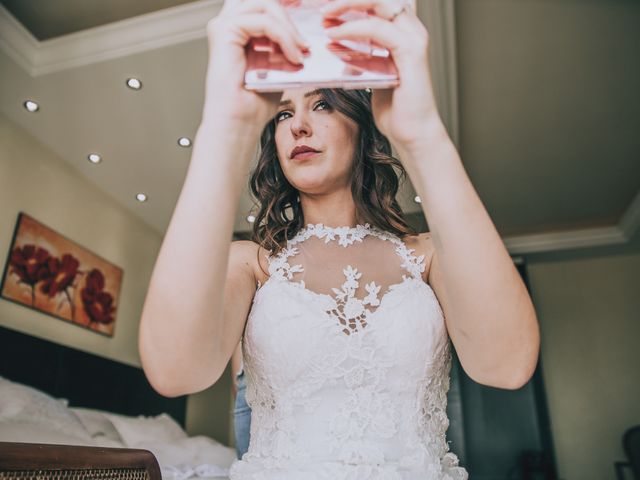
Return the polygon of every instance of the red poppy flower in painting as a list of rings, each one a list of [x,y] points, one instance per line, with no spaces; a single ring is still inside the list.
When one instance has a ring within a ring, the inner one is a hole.
[[[23,247],[16,247],[11,253],[9,264],[11,267],[10,273],[16,274],[19,278],[18,283],[23,283],[31,286],[31,306],[35,305],[35,284],[47,275],[46,263],[50,257],[49,252],[45,249],[32,244],[28,244]]]
[[[105,279],[103,273],[98,269],[94,269],[89,272],[86,278],[85,286],[85,290],[100,291],[104,290],[105,283]]]
[[[103,324],[109,324],[114,321],[113,314],[116,310],[113,306],[113,299],[112,295],[104,291],[105,279],[101,271],[97,269],[93,269],[86,277],[85,286],[80,293],[85,311],[92,321]]]
[[[12,251],[9,263],[11,267],[11,273],[15,273],[19,278],[19,282],[27,284],[32,287],[47,274],[46,263],[50,257],[49,253],[46,249],[29,244],[22,247],[17,247]]]
[[[79,262],[76,258],[69,254],[64,254],[61,260],[55,257],[50,257],[46,264],[46,275],[40,287],[40,291],[50,297],[54,297],[59,293],[64,292],[66,288],[72,285],[78,273]]]

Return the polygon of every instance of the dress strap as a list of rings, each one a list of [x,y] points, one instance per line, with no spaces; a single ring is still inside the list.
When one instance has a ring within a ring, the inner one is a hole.
[[[288,245],[275,256],[268,254],[265,255],[269,263],[268,270],[270,275],[283,276],[290,280],[292,279],[294,273],[301,272],[303,271],[303,267],[299,265],[290,266],[287,260],[291,256],[293,256],[299,253],[299,249]]]
[[[424,254],[417,257],[414,255],[415,249],[409,249],[402,239],[401,239],[396,235],[390,232],[380,232],[384,235],[388,235],[387,239],[396,245],[396,252],[404,261],[401,266],[410,272],[413,277],[417,279],[421,279],[426,267],[425,256]]]

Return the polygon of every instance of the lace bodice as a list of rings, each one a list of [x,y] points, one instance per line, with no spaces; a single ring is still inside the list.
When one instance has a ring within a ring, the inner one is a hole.
[[[252,410],[249,451],[229,468],[231,480],[349,480],[464,480],[468,476],[455,455],[449,452],[445,436],[448,425],[446,405],[451,357],[443,313],[432,289],[421,277],[425,269],[424,255],[417,257],[398,236],[367,225],[335,228],[310,224],[298,232],[277,255],[267,255],[270,276],[256,291],[242,341],[247,388],[245,397]]]

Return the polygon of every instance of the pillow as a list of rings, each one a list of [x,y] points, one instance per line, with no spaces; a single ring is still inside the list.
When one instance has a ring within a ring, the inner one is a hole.
[[[110,413],[102,410],[78,407],[70,407],[70,409],[79,419],[92,438],[102,437],[122,444],[123,440],[109,418]]]
[[[44,425],[53,430],[89,441],[91,437],[77,416],[66,407],[64,403],[34,388],[0,377],[0,423],[11,423]]]
[[[162,442],[171,442],[189,437],[182,427],[165,412],[155,417],[147,417],[141,416],[135,417],[131,417],[113,414],[107,414],[110,420],[126,446],[133,447],[141,443],[149,441]]]
[[[59,431],[52,428],[34,423],[22,422],[24,423],[0,421],[0,442],[14,442],[37,443],[52,444],[93,446],[96,444],[85,436],[81,437]]]

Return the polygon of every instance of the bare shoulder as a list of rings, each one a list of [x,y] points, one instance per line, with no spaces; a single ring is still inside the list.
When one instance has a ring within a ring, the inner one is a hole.
[[[268,262],[266,258],[268,251],[252,240],[236,240],[231,243],[230,260],[236,266],[242,266],[249,269],[253,276],[254,282],[260,281],[263,284],[268,276]]]
[[[403,238],[403,240],[407,248],[414,250],[413,255],[417,257],[424,255],[425,259],[425,270],[421,276],[426,283],[429,276],[430,267],[434,252],[434,247],[432,237],[430,232],[423,232],[416,235],[408,235]]]

